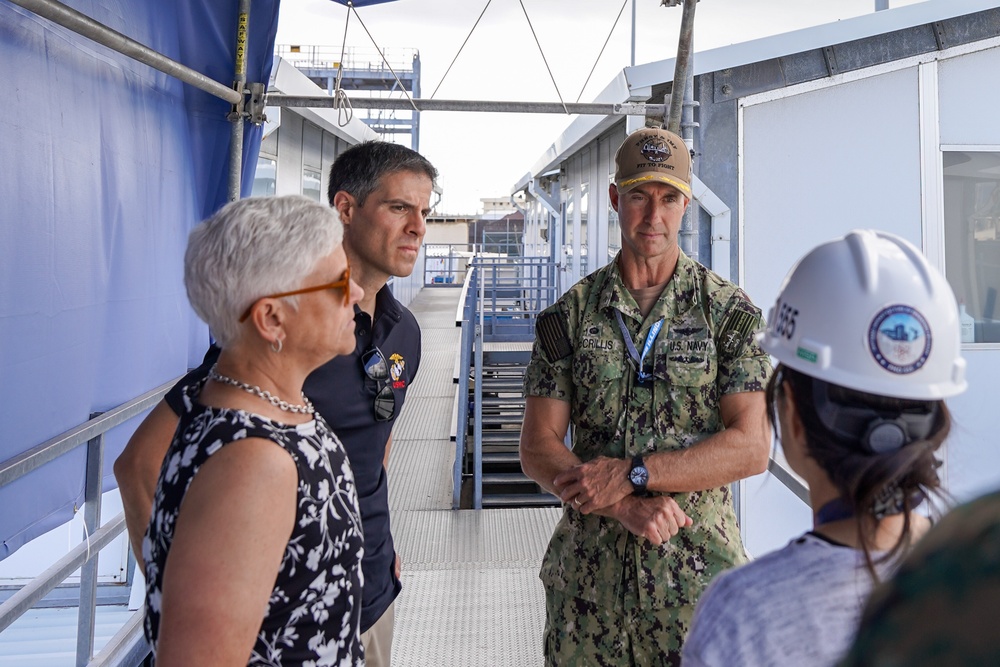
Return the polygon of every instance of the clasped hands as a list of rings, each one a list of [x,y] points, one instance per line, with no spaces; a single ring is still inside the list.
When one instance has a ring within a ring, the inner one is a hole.
[[[592,460],[575,466],[557,475],[553,480],[553,485],[564,502],[572,504],[575,509],[583,514],[596,513],[614,518],[633,534],[648,539],[655,545],[660,545],[678,533],[681,528],[692,526],[692,520],[680,508],[673,498],[663,495],[640,497],[632,495],[633,488],[627,477],[632,465],[628,460],[605,457],[598,457]]]

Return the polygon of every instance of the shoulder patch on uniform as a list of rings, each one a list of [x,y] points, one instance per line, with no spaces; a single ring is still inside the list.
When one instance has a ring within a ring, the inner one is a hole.
[[[727,315],[720,329],[719,342],[721,353],[731,359],[737,358],[743,351],[758,327],[760,317],[757,313],[745,309],[738,304]]]
[[[565,317],[561,312],[553,311],[540,316],[536,323],[536,336],[546,357],[551,362],[558,361],[567,357],[572,353],[566,323]]]

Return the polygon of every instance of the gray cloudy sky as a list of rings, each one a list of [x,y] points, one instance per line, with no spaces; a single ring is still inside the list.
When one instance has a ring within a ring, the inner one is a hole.
[[[438,212],[473,213],[480,209],[479,198],[504,196],[573,118],[560,115],[440,112],[424,112],[421,117],[421,151],[439,168],[444,196]],[[559,101],[518,0],[493,0],[437,94],[436,99]],[[484,0],[400,0],[357,10],[379,47],[419,49],[422,68],[422,95],[430,97],[488,1]],[[576,100],[621,8],[623,0],[522,0],[564,101]],[[703,0],[696,7],[695,50],[709,49],[873,12],[876,0]],[[276,43],[327,46],[340,53],[348,9],[330,0],[283,0]],[[660,0],[636,0],[636,63],[674,57],[682,8],[660,7]],[[630,62],[632,0],[628,2],[580,101],[589,101]],[[347,33],[347,47],[370,48],[373,42],[353,15]],[[891,9],[922,0],[890,0]]]

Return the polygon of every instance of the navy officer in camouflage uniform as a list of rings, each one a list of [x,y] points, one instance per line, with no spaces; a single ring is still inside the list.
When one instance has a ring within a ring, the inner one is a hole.
[[[520,444],[521,465],[542,487],[560,496],[565,508],[545,555],[540,575],[546,591],[545,659],[547,665],[676,665],[697,598],[716,573],[746,560],[728,484],[766,470],[770,440],[763,393],[772,367],[753,337],[763,326],[761,313],[742,290],[686,256],[677,245],[681,219],[691,197],[691,156],[679,136],[658,128],[646,128],[630,134],[617,153],[615,183],[610,186],[610,202],[621,218],[622,250],[613,262],[580,281],[537,318],[535,346],[525,379],[526,408]],[[573,426],[572,450],[563,444],[570,422]]]

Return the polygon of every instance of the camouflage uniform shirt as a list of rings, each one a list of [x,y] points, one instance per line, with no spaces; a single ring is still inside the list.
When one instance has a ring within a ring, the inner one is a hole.
[[[525,379],[525,394],[570,402],[574,452],[583,462],[601,456],[629,459],[634,455],[683,449],[723,429],[718,400],[725,394],[764,390],[771,369],[769,360],[752,335],[763,327],[761,314],[742,290],[681,253],[674,275],[645,319],[622,281],[616,260],[580,281],[539,317],[534,348]],[[595,602],[609,610],[625,605],[654,610],[693,604],[714,575],[746,560],[728,486],[696,492],[671,494],[682,509],[695,523],[660,547],[632,535],[616,520],[595,515],[584,515],[567,506],[545,554],[540,576],[547,590]],[[663,317],[663,325],[646,359],[644,368],[655,376],[649,387],[640,385],[615,315],[617,308],[640,353],[651,326]]]

